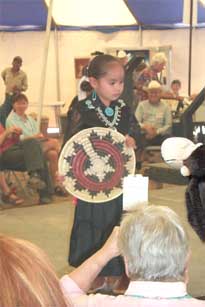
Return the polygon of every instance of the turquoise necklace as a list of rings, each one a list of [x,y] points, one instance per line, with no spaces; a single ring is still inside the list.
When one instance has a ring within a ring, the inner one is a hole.
[[[120,101],[120,106],[116,105],[115,106],[113,110],[113,108],[109,106],[105,107],[104,112],[102,109],[100,105],[96,105],[96,100],[98,99],[97,95],[95,91],[93,91],[92,96],[92,102],[89,100],[85,101],[88,106],[88,108],[95,108],[96,110],[97,115],[100,120],[108,127],[115,129],[116,126],[118,126],[121,115],[121,107],[125,105],[121,102]],[[107,119],[110,117],[114,117],[113,118],[112,120]],[[93,101],[93,105],[92,103]],[[94,106],[95,104],[95,107]]]
[[[114,114],[114,110],[110,107],[106,107],[105,110],[105,114],[109,117],[113,116]]]
[[[101,108],[99,107],[96,108],[97,114],[97,115],[102,122],[107,126],[111,128],[113,128],[117,126],[118,126],[121,115],[121,108],[120,108],[117,106],[115,106],[115,111],[113,111],[114,116],[112,121],[108,120],[106,116],[104,114]]]

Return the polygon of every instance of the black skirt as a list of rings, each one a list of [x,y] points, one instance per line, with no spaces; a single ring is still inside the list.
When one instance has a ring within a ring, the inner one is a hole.
[[[101,248],[111,233],[114,227],[120,224],[122,213],[122,196],[110,201],[103,203],[94,203],[90,204],[82,200],[78,200],[77,205],[75,212],[74,222],[71,235],[70,243],[69,264],[75,267],[79,266],[83,262]],[[105,276],[121,276],[124,272],[124,265],[122,257],[115,257],[107,264],[101,272],[100,275]]]

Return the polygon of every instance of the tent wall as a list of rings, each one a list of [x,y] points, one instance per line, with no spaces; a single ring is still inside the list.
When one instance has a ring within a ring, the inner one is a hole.
[[[65,110],[76,92],[76,84],[74,74],[74,58],[89,56],[92,51],[99,50],[104,50],[111,47],[137,48],[139,45],[139,33],[136,31],[124,31],[107,34],[91,31],[64,31],[59,33],[59,52],[60,66],[61,100],[66,102]],[[18,33],[1,33],[0,38],[1,47],[0,70],[10,65],[13,57],[17,55],[21,55],[24,61],[23,68],[28,73],[29,87],[27,94],[31,102],[37,102],[39,89],[39,85],[45,34],[44,32],[22,32]],[[144,46],[148,46],[171,45],[173,49],[172,77],[181,79],[183,86],[183,92],[187,94],[188,64],[188,29],[178,29],[174,30],[153,31],[147,30],[143,32],[143,42]],[[198,92],[204,85],[204,79],[205,63],[204,59],[205,49],[205,45],[201,39],[205,34],[205,29],[198,29],[193,31],[193,58],[192,81],[192,92]],[[56,88],[55,47],[54,49],[54,35],[52,32],[51,37],[48,61],[48,66],[46,80],[45,97],[44,101],[47,103],[55,102],[57,97]],[[4,97],[4,87],[3,82],[0,82],[0,102]],[[44,109],[43,113],[49,113],[48,109]]]

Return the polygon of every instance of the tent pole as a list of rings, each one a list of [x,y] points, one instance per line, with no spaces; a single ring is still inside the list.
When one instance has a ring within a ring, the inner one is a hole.
[[[53,0],[50,0],[48,11],[47,20],[46,30],[46,34],[44,50],[42,67],[40,85],[39,95],[38,104],[39,108],[38,109],[38,116],[37,121],[39,132],[40,130],[40,126],[42,111],[44,94],[45,90],[45,86],[46,72],[48,55],[49,47],[50,33],[52,18],[52,16]]]
[[[189,34],[189,56],[188,73],[188,95],[191,96],[191,80],[192,64],[192,48],[193,32],[193,0],[190,0],[190,24],[189,29],[190,27]]]
[[[55,52],[56,68],[56,77],[57,93],[57,101],[61,101],[61,95],[60,82],[60,78],[59,61],[59,45],[58,34],[58,30],[56,26],[55,28],[54,35],[55,35],[54,39],[55,47]]]
[[[139,24],[139,44],[141,48],[143,45],[143,32],[141,24]]]

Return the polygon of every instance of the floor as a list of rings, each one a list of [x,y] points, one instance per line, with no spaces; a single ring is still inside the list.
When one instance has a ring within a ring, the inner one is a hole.
[[[35,205],[23,206],[19,208],[15,207],[0,206],[0,232],[29,240],[38,245],[45,250],[51,259],[59,276],[61,276],[73,269],[67,265],[68,245],[68,240],[72,225],[73,220],[74,206],[72,203],[72,199],[70,197],[67,199],[56,198],[52,204],[48,205]],[[205,280],[205,246],[197,237],[187,222],[184,201],[184,193],[185,187],[181,186],[167,185],[163,189],[151,190],[149,194],[150,203],[156,205],[162,205],[169,206],[179,214],[183,222],[184,226],[187,230],[189,235],[192,252],[190,266],[190,273],[189,292],[194,296],[205,296],[205,290],[204,284]]]

